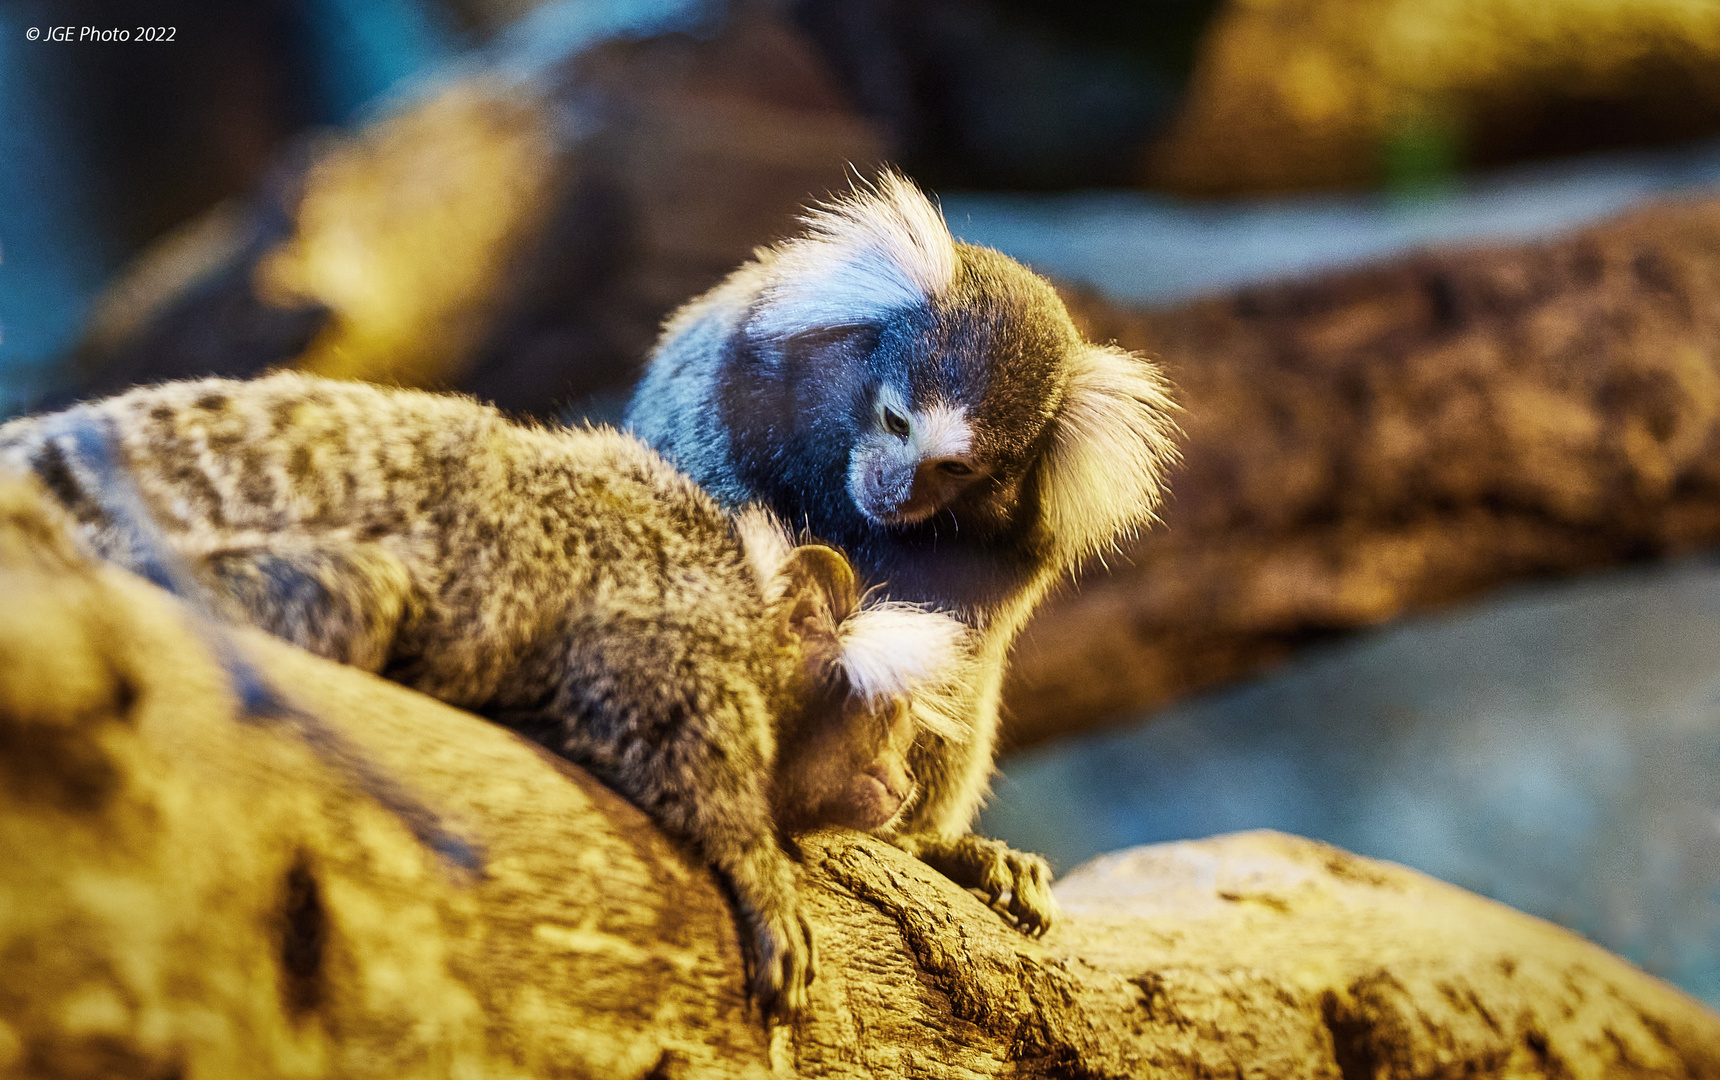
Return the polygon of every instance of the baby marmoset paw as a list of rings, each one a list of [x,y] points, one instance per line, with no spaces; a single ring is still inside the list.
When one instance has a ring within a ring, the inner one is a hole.
[[[728,887],[730,897],[735,906],[750,995],[766,1019],[791,1020],[810,1008],[809,986],[818,973],[814,933],[801,912],[797,890],[797,876],[791,862],[773,837],[722,845],[712,852],[712,863]]]
[[[970,834],[954,837],[917,834],[889,838],[897,846],[928,864],[962,887],[980,890],[994,909],[1006,914],[1025,935],[1041,937],[1061,914],[1050,888],[1052,875],[1048,862],[1038,855],[1016,851],[1003,842]]]
[[[793,895],[789,893],[778,902],[747,911],[745,921],[750,940],[746,942],[750,989],[754,1000],[766,1015],[779,1021],[790,1020],[808,1011],[810,1004],[809,986],[817,976],[816,945],[812,929],[802,914]]]

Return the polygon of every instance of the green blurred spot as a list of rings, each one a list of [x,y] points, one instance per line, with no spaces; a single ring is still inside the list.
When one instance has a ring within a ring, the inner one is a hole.
[[[1463,139],[1459,125],[1449,113],[1427,110],[1402,115],[1382,142],[1381,155],[1384,187],[1391,192],[1411,195],[1424,194],[1450,185],[1462,168],[1464,155]]]

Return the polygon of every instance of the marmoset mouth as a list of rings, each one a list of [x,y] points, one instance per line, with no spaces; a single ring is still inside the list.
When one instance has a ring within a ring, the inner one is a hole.
[[[860,485],[862,490],[850,492],[856,504],[872,524],[884,527],[906,527],[920,524],[934,515],[941,508],[936,505],[915,505],[910,484],[903,484],[888,493],[870,485]]]
[[[920,524],[932,517],[937,511],[936,507],[911,510],[897,510],[880,514],[869,509],[865,510],[868,519],[877,525],[884,527],[899,527],[904,528]]]
[[[889,768],[880,764],[867,769],[864,775],[877,784],[888,798],[898,804],[905,800],[912,789],[912,782],[904,780],[900,785],[892,783]]]

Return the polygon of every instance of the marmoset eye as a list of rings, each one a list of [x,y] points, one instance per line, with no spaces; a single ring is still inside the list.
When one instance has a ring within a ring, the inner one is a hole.
[[[895,435],[905,438],[910,433],[910,425],[907,419],[887,407],[883,411],[886,430]]]
[[[974,469],[963,462],[951,460],[940,463],[939,468],[948,475],[959,477],[973,475]]]

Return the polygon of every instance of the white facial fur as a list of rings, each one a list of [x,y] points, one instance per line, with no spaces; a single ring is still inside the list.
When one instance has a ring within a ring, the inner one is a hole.
[[[910,700],[910,716],[917,727],[958,743],[968,736],[957,704],[973,662],[970,630],[954,616],[920,605],[863,598],[858,608],[843,618],[836,631],[841,649],[837,660],[856,695],[871,708],[897,698]],[[745,555],[769,602],[781,598],[784,589],[783,568],[796,546],[788,528],[768,509],[753,503],[735,513],[735,525]]]
[[[971,457],[974,436],[965,408],[935,401],[920,409],[910,409],[898,389],[887,385],[881,388],[874,405],[874,428],[859,441],[849,459],[848,491],[856,506],[872,521],[886,525],[910,525],[930,518],[984,471]]]
[[[782,584],[779,573],[795,546],[788,529],[772,511],[758,504],[750,504],[735,514],[735,527],[749,565],[769,601],[779,598]]]
[[[908,440],[922,459],[947,458],[966,458],[972,448],[973,436],[965,408],[935,402],[923,410],[912,411],[910,415],[912,429]]]
[[[913,604],[880,602],[865,604],[842,622],[839,633],[842,649],[840,663],[857,695],[871,703],[902,697],[909,698],[915,725],[955,742],[964,741],[970,732],[958,704],[973,661],[971,635],[966,626],[954,617]]]

